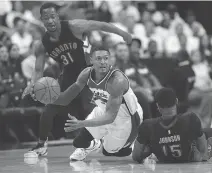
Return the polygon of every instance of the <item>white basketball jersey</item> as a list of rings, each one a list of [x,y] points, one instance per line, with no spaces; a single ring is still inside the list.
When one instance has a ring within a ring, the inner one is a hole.
[[[106,88],[108,80],[115,71],[119,71],[120,72],[127,78],[129,84],[129,81],[126,75],[118,69],[115,69],[111,67],[110,69],[103,79],[98,83],[95,82],[92,78],[93,67],[92,69],[91,67],[90,75],[87,84],[90,90],[93,92],[92,103],[101,108],[105,111],[106,105],[110,95],[107,91],[107,88]],[[123,96],[123,100],[120,109],[121,110],[125,109],[123,110],[130,113],[129,114],[130,116],[135,114],[138,108],[139,104],[137,98],[134,93],[130,87],[130,83],[127,91]]]

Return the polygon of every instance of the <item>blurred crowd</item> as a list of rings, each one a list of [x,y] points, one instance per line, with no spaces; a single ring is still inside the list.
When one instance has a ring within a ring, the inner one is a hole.
[[[212,108],[212,39],[202,24],[196,20],[196,16],[192,10],[188,10],[184,19],[180,16],[176,5],[170,2],[164,10],[158,10],[157,3],[153,1],[147,2],[117,1],[92,1],[54,2],[61,6],[59,13],[62,20],[75,19],[89,19],[101,21],[110,22],[116,26],[132,34],[133,38],[131,45],[126,45],[121,37],[114,34],[110,34],[99,31],[93,31],[85,42],[85,53],[89,57],[89,51],[92,45],[103,45],[111,51],[112,59],[111,64],[120,69],[128,76],[131,86],[135,92],[144,110],[144,114],[145,118],[154,117],[157,111],[154,102],[154,95],[157,90],[163,86],[168,86],[173,88],[177,93],[179,100],[179,111],[191,110],[196,112],[201,116],[204,127],[209,127],[211,122]],[[4,115],[10,112],[18,111],[20,114],[24,114],[24,109],[21,103],[21,95],[24,89],[30,81],[35,64],[34,45],[35,41],[41,38],[45,30],[39,20],[39,9],[41,2],[27,2],[5,0],[0,2],[0,104],[1,114]],[[57,78],[60,73],[60,69],[57,63],[49,57],[46,62],[44,75]],[[27,130],[29,135],[33,137],[30,139],[35,141],[36,137],[30,129],[31,126],[24,126]],[[15,138],[9,127],[5,131]]]

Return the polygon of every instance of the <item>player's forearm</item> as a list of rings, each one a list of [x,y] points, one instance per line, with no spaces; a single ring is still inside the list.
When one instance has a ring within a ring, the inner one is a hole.
[[[34,83],[39,79],[42,77],[43,77],[44,68],[45,62],[45,56],[43,55],[37,55],[35,65],[34,71],[32,77],[32,83]]]
[[[75,83],[72,85],[67,89],[63,92],[62,91],[59,97],[53,104],[58,105],[66,106],[67,105],[81,92],[83,88],[78,85]]]
[[[204,133],[196,142],[197,144],[197,148],[200,153],[202,157],[206,157],[205,156],[207,153],[208,148],[207,145],[207,141]]]
[[[113,33],[119,35],[123,37],[127,34],[128,34],[128,33],[120,29],[114,25],[109,23],[103,22],[102,23],[101,21],[102,25],[100,29],[103,31]]]
[[[34,83],[38,80],[43,77],[43,70],[38,70],[40,71],[34,70],[31,80],[31,83]]]

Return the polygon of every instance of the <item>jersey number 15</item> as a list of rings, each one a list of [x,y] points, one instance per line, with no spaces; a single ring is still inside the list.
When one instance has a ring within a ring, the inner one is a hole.
[[[177,144],[173,145],[164,145],[162,146],[163,152],[165,156],[168,156],[168,153],[171,152],[172,156],[175,157],[181,157],[182,155],[181,147],[180,144]]]

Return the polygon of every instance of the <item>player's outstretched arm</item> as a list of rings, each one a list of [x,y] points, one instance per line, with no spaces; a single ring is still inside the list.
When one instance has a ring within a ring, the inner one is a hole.
[[[36,59],[35,66],[32,76],[30,85],[28,86],[27,87],[24,91],[22,95],[22,98],[24,98],[24,97],[32,92],[34,83],[39,79],[42,77],[43,77],[44,68],[46,55],[45,49],[41,41],[36,41],[35,46],[35,53]]]
[[[59,97],[53,104],[57,105],[61,105],[65,106],[69,104],[82,90],[87,83],[90,72],[90,67],[89,67],[85,69],[80,73],[80,75],[78,77],[77,81],[69,87],[63,92],[62,91]]]
[[[107,90],[110,94],[108,101],[106,105],[106,109],[103,116],[89,120],[86,120],[82,121],[84,127],[92,127],[104,125],[113,123],[116,117],[120,107],[122,103],[123,95],[127,90],[129,84],[126,78],[122,73],[117,71],[118,72],[114,72],[114,73],[109,80],[107,84]]]
[[[114,25],[109,23],[97,21],[91,20],[75,19],[77,20],[70,20],[69,22],[71,30],[82,38],[83,35],[90,32],[90,31],[99,30],[107,32],[114,33],[123,37],[127,44],[130,44],[132,40],[132,36],[128,33],[120,29]]]
[[[42,77],[43,77],[44,67],[45,63],[46,53],[45,49],[41,41],[37,41],[35,44],[35,54],[36,58],[35,67],[32,77],[32,83],[34,83],[39,79]]]
[[[144,159],[151,155],[151,152],[149,146],[148,148],[148,143],[150,135],[149,133],[147,124],[146,125],[145,121],[139,126],[138,135],[135,141],[134,146],[132,153],[132,156],[133,160],[139,163],[143,163]]]
[[[193,161],[200,161],[207,160],[207,156],[208,150],[206,137],[204,133],[203,132],[200,120],[193,112],[191,115],[190,124],[191,122],[191,130],[192,134],[191,135],[193,139],[195,144],[196,144],[193,149],[194,150],[193,157],[194,155]]]

